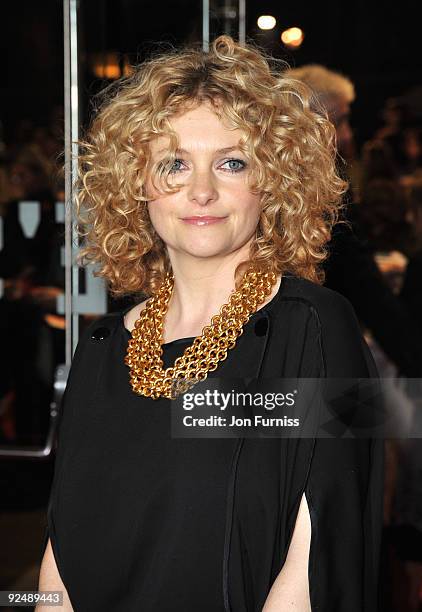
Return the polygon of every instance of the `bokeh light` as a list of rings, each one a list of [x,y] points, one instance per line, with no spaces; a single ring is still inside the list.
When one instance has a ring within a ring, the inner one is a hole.
[[[292,48],[296,48],[300,47],[303,41],[304,37],[303,30],[298,27],[292,27],[283,31],[281,35],[281,39],[283,43],[286,47]]]
[[[263,30],[270,30],[274,28],[276,24],[276,20],[273,16],[267,15],[262,15],[258,18],[257,23],[258,27]]]

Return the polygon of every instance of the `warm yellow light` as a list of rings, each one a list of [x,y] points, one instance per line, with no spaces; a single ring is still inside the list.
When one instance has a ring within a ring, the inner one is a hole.
[[[258,18],[257,23],[258,27],[263,30],[270,30],[274,28],[276,24],[276,20],[273,16],[267,15],[263,15]]]
[[[296,27],[292,27],[282,32],[281,37],[282,42],[288,47],[292,47],[295,48],[299,47],[302,43],[304,38],[304,33],[300,28]]]
[[[102,64],[95,64],[97,63],[93,64],[92,69],[95,76],[99,78],[103,78],[104,76],[104,68]]]
[[[117,55],[114,53],[108,53],[105,57],[100,54],[96,55],[92,67],[93,71],[96,76],[100,78],[113,79],[118,79],[121,75],[121,71]]]

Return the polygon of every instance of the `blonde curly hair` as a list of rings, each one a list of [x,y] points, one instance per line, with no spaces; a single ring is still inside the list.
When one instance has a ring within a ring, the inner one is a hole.
[[[315,112],[313,94],[305,83],[282,75],[287,63],[270,56],[253,43],[242,45],[223,34],[215,39],[208,52],[194,46],[154,54],[135,69],[131,76],[121,79],[106,89],[84,139],[79,141],[79,170],[76,183],[75,212],[77,234],[86,241],[78,256],[79,265],[95,264],[94,275],[107,279],[112,296],[141,294],[149,296],[156,292],[171,266],[165,245],[152,226],[148,213],[146,187],[148,176],[164,182],[163,190],[168,194],[178,188],[168,183],[168,175],[178,147],[177,136],[171,129],[169,118],[193,105],[210,101],[218,116],[243,133],[240,145],[251,161],[250,189],[261,195],[261,214],[251,246],[249,261],[240,263],[235,272],[236,289],[248,265],[283,273],[287,271],[319,283],[325,279],[321,264],[327,256],[326,247],[334,223],[338,220],[342,197],[348,184],[337,175],[335,162],[336,152],[335,129],[322,108]],[[149,145],[150,140],[164,135],[170,139],[167,164],[152,166]]]

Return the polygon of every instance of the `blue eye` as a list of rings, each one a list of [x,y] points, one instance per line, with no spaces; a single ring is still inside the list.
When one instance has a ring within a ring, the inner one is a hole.
[[[247,162],[243,161],[244,160],[232,158],[223,163],[221,167],[225,166],[225,165],[230,163],[231,167],[225,169],[226,172],[235,173],[239,172],[245,169],[247,165]],[[183,164],[183,160],[177,158],[174,161],[172,168],[170,169],[170,173],[173,174],[183,169],[179,164]],[[233,168],[233,164],[235,165]],[[237,168],[236,166],[237,163]]]
[[[176,158],[170,171],[170,173],[178,172],[177,171],[181,169],[176,167],[175,168],[175,164],[180,163],[182,163],[182,160]]]
[[[239,159],[229,159],[222,165],[231,164],[240,164],[240,168],[232,165],[228,169],[229,172],[239,172],[245,168],[246,164],[243,160]]]
[[[239,172],[245,168],[247,164],[242,160],[233,158],[226,161],[223,165],[228,164],[239,164],[242,166],[236,168],[235,166],[233,169],[233,166],[228,169],[229,172],[233,172],[234,173]]]

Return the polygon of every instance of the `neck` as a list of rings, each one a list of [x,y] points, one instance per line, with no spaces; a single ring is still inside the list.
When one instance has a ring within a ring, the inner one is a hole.
[[[203,272],[196,274],[184,272],[174,272],[174,285],[172,295],[170,299],[166,316],[166,328],[171,329],[177,329],[185,336],[194,336],[201,332],[203,327],[210,323],[212,316],[218,314],[222,305],[229,301],[230,295],[235,288],[234,275],[234,270],[225,269],[211,273]]]
[[[229,302],[230,296],[235,289],[234,272],[238,262],[233,266],[226,265],[214,270],[201,268],[195,272],[173,268],[174,280],[174,285],[164,323],[164,342],[169,341],[174,338],[185,337],[195,337],[201,334],[203,328],[211,323],[212,317],[218,314],[222,306]],[[282,278],[278,278],[270,294],[258,308],[262,308],[277,292]]]

